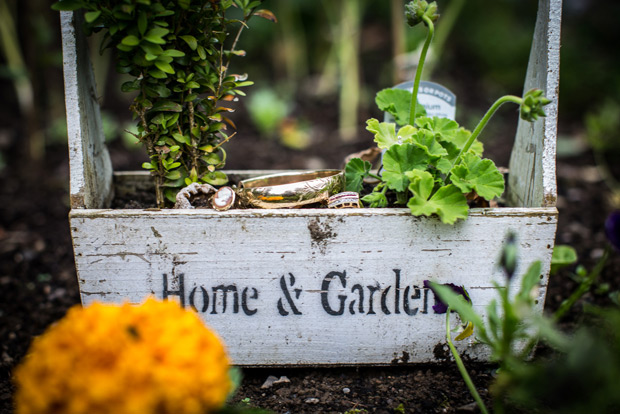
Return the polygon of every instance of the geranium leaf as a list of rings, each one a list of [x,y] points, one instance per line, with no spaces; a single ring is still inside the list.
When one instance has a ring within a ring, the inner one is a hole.
[[[395,124],[391,123],[386,123],[380,122],[376,119],[372,118],[367,121],[367,125],[366,129],[375,135],[375,139],[374,140],[381,149],[386,149],[393,145],[398,143],[398,141],[395,130]]]
[[[375,99],[376,104],[380,110],[390,113],[394,118],[396,123],[401,126],[409,124],[411,96],[411,92],[401,89],[385,89],[378,92]]]
[[[380,110],[387,112],[393,116],[396,123],[400,126],[409,125],[410,109],[412,94],[410,91],[404,89],[390,88],[378,92],[375,99],[376,104]],[[416,114],[419,116],[426,116],[426,109],[418,102],[416,104]]]
[[[405,173],[412,170],[425,170],[430,161],[428,156],[424,150],[412,144],[403,144],[401,145],[394,145],[387,150],[383,158],[383,169],[382,177],[390,189],[398,191],[404,191],[410,183]]]
[[[396,134],[398,143],[400,144],[405,143],[414,143],[415,141],[415,136],[418,130],[414,127],[410,125],[406,125],[402,127],[401,127],[397,133]]]
[[[448,151],[437,141],[433,133],[427,130],[418,130],[418,132],[413,136],[413,140],[418,147],[422,149],[427,153],[429,157],[433,158],[437,158],[449,155],[448,154]]]
[[[406,174],[410,181],[409,189],[413,194],[407,205],[410,209],[413,215],[418,216],[422,215],[429,216],[434,214],[438,215],[443,223],[452,224],[459,219],[465,219],[467,216],[468,208],[467,201],[460,189],[453,185],[448,185],[440,188],[430,197],[435,183],[432,175],[425,171],[411,171]]]
[[[387,207],[388,203],[387,199],[384,193],[380,192],[373,192],[361,198],[361,202],[362,201],[367,204],[371,208],[382,208]]]
[[[430,131],[435,135],[439,135],[448,139],[455,134],[459,127],[458,123],[453,120],[448,118],[432,117],[433,118],[425,117],[417,117],[415,124],[421,128],[426,129]]]
[[[454,132],[445,136],[439,136],[437,137],[440,143],[448,152],[448,158],[452,162],[455,160],[471,135],[470,131],[464,128],[460,128]],[[484,149],[483,145],[480,141],[476,140],[471,146],[468,152],[471,152],[481,157]]]
[[[372,166],[370,162],[361,160],[360,158],[354,158],[349,161],[345,167],[345,173],[346,191],[361,192],[363,185],[363,180],[367,177],[370,170]]]
[[[472,153],[467,152],[460,163],[452,169],[450,178],[452,183],[458,187],[464,194],[473,190],[480,196],[488,200],[501,196],[504,191],[504,181],[503,176],[492,161],[488,159],[482,159]]]
[[[435,161],[433,165],[442,173],[447,175],[452,168],[452,163],[449,159],[443,158],[439,158],[439,159]]]

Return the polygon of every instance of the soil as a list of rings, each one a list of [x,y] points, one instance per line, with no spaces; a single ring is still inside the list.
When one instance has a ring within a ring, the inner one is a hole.
[[[0,172],[0,357],[0,413],[11,413],[14,388],[11,382],[11,371],[24,356],[32,339],[65,314],[68,308],[80,302],[67,217],[69,211],[68,184],[68,163],[66,147],[59,145],[48,148],[44,160],[30,163],[25,156],[13,156]],[[400,406],[408,413],[443,413],[476,412],[475,406],[453,362],[435,365],[415,365],[407,367],[356,368],[244,369],[244,380],[235,399],[279,413],[340,413],[354,409],[380,413],[402,412]],[[610,211],[607,195],[608,191],[588,153],[558,160],[558,206],[560,213],[557,243],[571,245],[577,249],[582,264],[590,269],[602,254],[606,243],[603,227],[605,218]],[[276,143],[249,137],[236,144],[246,153],[247,168],[315,168],[319,162],[325,167],[335,167],[347,154],[364,148],[365,142],[338,145],[338,151],[327,150],[327,140],[314,148],[314,154],[309,157],[282,147]],[[565,270],[551,279],[546,304],[549,311],[555,310],[576,286]],[[484,399],[489,401],[488,388],[493,379],[494,366],[466,363]],[[582,303],[607,304],[607,295],[588,293],[571,312],[563,323],[567,329],[580,319]],[[620,257],[614,255],[601,275],[601,282],[617,287],[620,283]],[[289,378],[269,388],[260,388],[269,376]],[[112,156],[117,166],[128,161],[116,157],[113,144]],[[6,153],[20,154],[17,148],[8,147]],[[289,160],[280,164],[274,160]]]

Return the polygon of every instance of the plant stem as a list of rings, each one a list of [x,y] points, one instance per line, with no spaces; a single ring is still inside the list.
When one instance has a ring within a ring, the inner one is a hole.
[[[428,28],[427,36],[423,47],[421,53],[420,57],[416,71],[412,93],[412,98],[410,108],[410,113],[409,124],[413,126],[416,118],[417,96],[422,73],[425,59],[433,37],[434,33],[434,25],[431,19],[427,16],[423,16],[422,18]]]
[[[339,23],[340,29],[338,46],[339,52],[340,79],[341,85],[339,93],[339,130],[341,139],[345,142],[349,142],[356,138],[358,115],[358,109],[360,98],[359,89],[360,83],[359,62],[360,24],[361,16],[359,0],[341,0],[341,20]]]
[[[459,354],[451,339],[450,326],[450,315],[452,309],[448,308],[446,314],[446,338],[448,345],[457,365],[459,371],[464,381],[472,396],[476,402],[480,409],[483,414],[488,414],[488,411],[481,398],[470,376],[469,375]]]
[[[507,95],[500,98],[492,105],[478,124],[474,130],[463,148],[454,162],[453,167],[459,164],[463,155],[468,151],[471,146],[475,141],[491,118],[503,103],[512,102],[521,105],[523,101],[523,99],[517,96],[511,95]]]
[[[560,320],[581,297],[591,289],[591,287],[597,278],[606,263],[609,256],[610,250],[608,245],[603,255],[594,268],[584,279],[570,297],[563,301],[557,311],[553,315],[553,320],[556,322]]]
[[[610,249],[608,245],[603,255],[594,268],[582,281],[576,290],[572,293],[570,297],[563,301],[558,309],[552,316],[553,321],[556,322],[560,321],[565,315],[584,294],[588,292],[602,270],[609,257]],[[531,353],[538,342],[538,338],[536,337],[529,340],[521,353],[520,358],[526,358]]]
[[[382,177],[379,176],[379,175],[371,173],[368,173],[368,176],[376,179],[382,181]]]

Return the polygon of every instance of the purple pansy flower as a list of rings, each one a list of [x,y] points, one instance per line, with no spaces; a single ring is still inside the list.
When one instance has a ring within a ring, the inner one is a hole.
[[[432,308],[436,314],[445,314],[448,308],[447,304],[442,301],[438,296],[433,289],[430,281],[424,279],[424,288],[431,289],[433,292],[435,300],[435,304]],[[468,293],[463,286],[459,286],[452,283],[446,283],[442,286],[447,286],[451,288],[454,292],[464,297],[468,303],[472,303]]]
[[[605,223],[605,232],[608,239],[615,249],[620,250],[620,211],[613,211],[608,217]]]

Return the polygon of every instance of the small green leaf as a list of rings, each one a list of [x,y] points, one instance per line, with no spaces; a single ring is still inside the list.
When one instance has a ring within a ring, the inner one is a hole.
[[[472,153],[468,152],[462,160],[461,164],[454,167],[451,171],[450,179],[452,183],[458,187],[463,193],[467,193],[473,190],[481,197],[487,200],[491,200],[502,195],[505,187],[503,175],[498,170],[493,161],[486,159],[482,159]]]
[[[415,124],[421,128],[426,129],[433,133],[435,135],[439,135],[445,140],[450,140],[456,134],[459,129],[459,124],[455,121],[451,119],[447,118],[433,117],[432,118],[426,117],[420,117],[416,119]]]
[[[141,42],[140,47],[145,53],[156,56],[162,55],[163,51],[162,47],[158,45],[145,42]]]
[[[136,79],[136,80],[125,82],[121,85],[121,91],[124,92],[129,92],[137,90],[141,89],[140,88],[140,81]]]
[[[385,89],[377,93],[375,101],[380,110],[387,112],[393,116],[396,123],[400,126],[408,125],[409,123],[411,99],[412,92],[402,89],[393,88],[389,89]],[[425,115],[426,112],[423,106],[417,103],[416,114]]]
[[[199,56],[201,60],[205,60],[207,56],[205,49],[201,46],[200,45],[197,47],[197,51]]]
[[[155,61],[155,66],[163,72],[170,74],[175,74],[175,71],[172,66],[168,63],[164,61],[158,60]]]
[[[178,37],[185,41],[190,48],[192,50],[196,50],[197,46],[197,41],[195,37],[190,35],[183,35]]]
[[[167,188],[164,190],[164,194],[166,198],[169,202],[174,203],[176,202],[176,194],[178,193],[179,189],[177,188],[175,189],[171,188]]]
[[[154,111],[180,112],[182,112],[182,106],[178,103],[168,100],[158,100],[153,106],[151,110]]]
[[[150,87],[157,95],[158,97],[165,98],[169,97],[171,95],[171,91],[163,85],[158,84]]]
[[[136,36],[132,35],[129,35],[122,39],[121,43],[126,46],[130,46],[131,47],[136,46],[140,43],[140,39]]]
[[[406,173],[407,177],[410,181],[409,189],[413,194],[407,205],[415,217],[421,215],[430,216],[434,214],[438,215],[443,223],[452,224],[459,219],[464,219],[467,217],[468,207],[467,200],[461,191],[455,185],[448,185],[440,188],[431,196],[435,183],[433,176],[427,171],[414,170]]]
[[[131,52],[134,48],[134,46],[129,46],[122,43],[120,43],[116,45],[116,47],[117,49],[122,51],[125,52]]]
[[[84,14],[87,23],[92,23],[101,15],[101,11],[91,11]]]
[[[387,207],[388,203],[387,199],[384,193],[380,191],[376,191],[370,193],[360,199],[365,203],[368,204],[368,207],[373,208],[383,208]]]
[[[183,187],[184,185],[184,177],[181,176],[180,178],[173,180],[166,180],[163,185],[163,187],[178,188]]]
[[[566,245],[556,245],[553,250],[551,261],[551,273],[554,274],[561,268],[571,265],[577,262],[578,259],[576,250],[570,246]]]
[[[412,170],[424,170],[428,166],[429,158],[425,151],[412,144],[404,144],[400,145],[392,145],[385,153],[383,159],[383,169],[382,177],[389,188],[398,191],[405,191],[409,184],[409,180],[405,173]]]
[[[182,176],[181,172],[179,170],[175,170],[165,174],[165,177],[170,180],[177,180],[181,178]]]
[[[155,69],[150,69],[147,73],[154,78],[159,79],[164,79],[167,77],[166,73],[162,72],[161,70],[157,69],[153,68]]]
[[[138,15],[138,29],[141,36],[145,34],[148,24],[148,20],[147,13],[143,11],[141,11]]]
[[[180,113],[177,112],[172,114],[171,115],[167,120],[166,123],[166,128],[170,128],[172,126],[176,124],[180,116]]]
[[[384,149],[388,148],[393,145],[398,143],[398,142],[395,130],[395,124],[391,123],[381,123],[376,119],[372,118],[367,121],[367,125],[366,129],[375,135],[374,141],[378,144],[379,148]]]
[[[202,179],[202,181],[208,184],[219,186],[224,185],[228,183],[228,178],[226,174],[220,171],[216,171],[206,174]]]
[[[349,161],[345,167],[345,175],[346,191],[361,192],[363,187],[363,181],[368,175],[372,166],[370,162],[361,160],[360,158],[354,158]]]
[[[518,300],[527,303],[532,301],[531,293],[535,286],[540,283],[540,277],[542,273],[542,265],[540,261],[534,261],[530,266],[525,274],[523,275],[520,289],[517,295]]]
[[[60,0],[52,5],[51,7],[53,10],[60,11],[73,11],[78,9],[84,6],[84,1],[76,0]]]
[[[418,130],[416,134],[413,137],[413,141],[417,146],[425,151],[428,156],[432,158],[436,158],[443,157],[448,155],[448,153],[444,147],[437,141],[433,133],[429,131],[425,130]]]
[[[181,133],[173,133],[172,136],[177,142],[183,143],[189,145],[191,144],[191,141],[189,136],[180,134]]]
[[[176,57],[181,57],[185,56],[185,53],[181,51],[174,49],[166,49],[162,54],[163,56]]]
[[[205,155],[200,158],[205,162],[210,165],[217,165],[221,163],[222,161],[218,154],[214,153],[209,153]]]
[[[155,27],[147,32],[144,36],[144,39],[151,43],[159,45],[166,44],[166,41],[162,38],[169,33],[170,30],[159,27]]]

